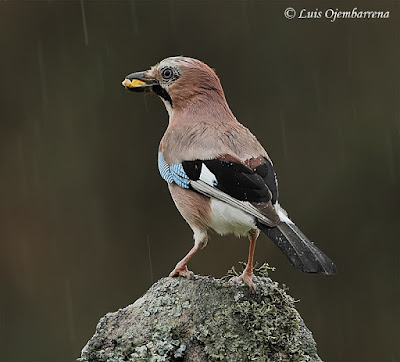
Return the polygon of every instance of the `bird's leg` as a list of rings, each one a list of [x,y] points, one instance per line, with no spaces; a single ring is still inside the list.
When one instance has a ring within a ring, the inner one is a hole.
[[[181,276],[185,277],[189,279],[193,278],[194,274],[194,273],[188,270],[187,265],[187,264],[196,252],[200,249],[199,247],[195,245],[180,262],[178,262],[174,269],[169,275],[170,277]]]
[[[187,254],[180,262],[178,262],[174,269],[169,275],[170,277],[181,276],[191,279],[195,274],[187,269],[187,264],[196,252],[206,246],[208,241],[208,236],[206,228],[195,227],[197,226],[191,226],[194,233],[195,246],[190,250]]]
[[[249,232],[249,240],[250,240],[248,260],[247,264],[244,270],[240,276],[232,278],[231,281],[235,283],[242,281],[248,285],[251,290],[255,290],[255,286],[252,279],[253,277],[253,258],[255,249],[256,241],[260,233],[258,229],[254,229]]]

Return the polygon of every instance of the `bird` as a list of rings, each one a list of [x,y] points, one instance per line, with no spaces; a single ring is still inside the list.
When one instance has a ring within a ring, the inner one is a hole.
[[[256,289],[253,278],[253,262],[256,242],[261,231],[272,240],[286,256],[295,268],[304,272],[331,275],[336,274],[336,265],[321,250],[302,233],[278,202],[278,182],[271,159],[256,137],[236,119],[228,104],[219,78],[214,69],[197,59],[181,56],[173,56],[162,60],[148,70],[131,73],[124,78],[122,85],[130,91],[152,93],[158,96],[164,102],[169,118],[168,125],[159,145],[158,156],[158,168],[161,176],[166,182],[175,205],[193,231],[194,245],[184,258],[177,263],[170,275],[191,278],[195,275],[188,269],[187,264],[198,251],[206,246],[209,239],[208,233],[210,229],[221,235],[231,234],[247,237],[249,241],[249,251],[247,263],[241,275],[235,277],[231,280],[236,283],[244,282],[252,290]]]

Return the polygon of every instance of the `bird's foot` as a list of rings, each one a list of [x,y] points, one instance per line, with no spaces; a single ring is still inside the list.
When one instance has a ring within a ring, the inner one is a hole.
[[[246,284],[247,284],[250,289],[254,291],[256,289],[253,280],[253,274],[254,273],[250,272],[243,271],[243,272],[240,276],[232,277],[230,280],[230,282],[236,284],[242,281]]]
[[[174,277],[181,276],[186,278],[191,279],[194,277],[194,273],[188,269],[186,265],[179,265],[179,263],[169,275],[169,277]]]

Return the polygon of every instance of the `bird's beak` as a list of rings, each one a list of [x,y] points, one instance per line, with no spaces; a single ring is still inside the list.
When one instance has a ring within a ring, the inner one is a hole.
[[[147,76],[147,71],[142,71],[144,72],[138,72],[127,75],[122,83],[123,86],[127,89],[138,92],[146,91],[150,91],[154,85],[158,85],[159,84],[157,80],[153,78]]]

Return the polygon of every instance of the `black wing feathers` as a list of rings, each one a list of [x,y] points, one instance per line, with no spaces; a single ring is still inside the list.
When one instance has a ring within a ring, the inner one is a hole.
[[[200,179],[203,163],[215,177],[217,181],[215,187],[238,200],[259,203],[267,202],[271,200],[274,204],[277,199],[277,185],[274,171],[271,162],[264,158],[262,163],[253,168],[248,167],[241,163],[223,159],[203,160],[185,161],[181,163],[185,172],[190,179],[196,181]]]
[[[271,161],[264,157],[263,159],[264,161],[265,162],[254,168],[255,172],[262,177],[265,183],[271,192],[272,194],[272,204],[275,204],[278,199],[278,185],[275,171],[271,162]]]
[[[269,191],[262,177],[255,172],[244,165],[232,162],[216,160],[209,160],[204,162],[208,169],[216,176],[218,183],[216,186],[217,188],[238,200],[253,202],[267,202],[271,199]]]
[[[199,180],[201,172],[202,165],[202,161],[200,160],[196,160],[192,161],[186,161],[182,162],[182,165],[185,172],[189,179],[195,181]]]

